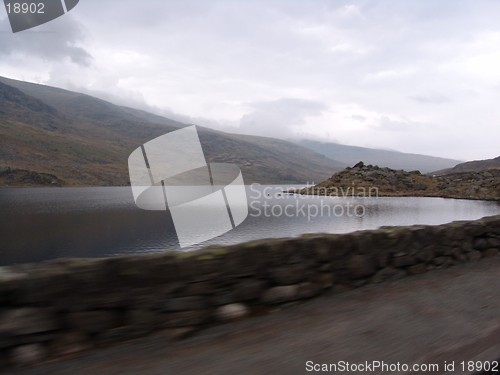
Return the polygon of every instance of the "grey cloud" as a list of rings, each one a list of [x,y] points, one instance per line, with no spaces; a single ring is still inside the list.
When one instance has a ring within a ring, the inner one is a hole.
[[[375,125],[376,129],[378,130],[394,132],[418,132],[424,130],[428,125],[414,121],[408,120],[394,120],[386,116],[382,116],[379,121],[377,125]]]
[[[82,47],[78,45],[84,41],[84,34],[78,23],[70,15],[66,15],[55,20],[31,30],[27,30],[16,34],[11,34],[9,22],[7,18],[0,19],[0,31],[3,35],[0,39],[0,56],[4,56],[20,54],[52,61],[59,63],[61,60],[68,59],[73,63],[84,66],[88,66],[92,59],[90,53]]]
[[[416,95],[409,97],[413,100],[419,103],[426,104],[441,104],[451,102],[450,98],[443,95],[437,94],[428,94],[426,95]]]
[[[306,117],[321,115],[328,107],[323,103],[316,101],[294,98],[283,98],[272,101],[251,103],[250,106],[254,109],[249,113],[245,114],[240,121],[240,131],[244,133],[270,136],[274,136],[282,138],[293,137],[294,135],[292,127],[305,124]]]
[[[367,118],[365,116],[359,115],[350,115],[351,119],[362,122],[366,120]]]
[[[0,35],[0,67],[16,78],[32,75],[40,61],[29,57],[36,56],[49,60],[39,82],[52,67],[51,79],[66,88],[71,81],[74,86],[109,92],[125,99],[142,95],[143,101],[136,106],[152,105],[166,115],[190,122],[236,131],[286,138],[298,133],[332,139],[333,135],[345,143],[358,144],[369,130],[374,143],[410,149],[420,137],[442,139],[441,129],[427,124],[453,124],[453,132],[468,135],[457,139],[457,148],[452,148],[448,141],[439,151],[441,156],[462,158],[465,151],[475,158],[488,157],[487,150],[496,150],[499,128],[488,124],[497,124],[500,113],[497,108],[500,27],[498,21],[500,2],[488,0],[396,1],[389,0],[348,2],[324,0],[277,0],[261,1],[191,0],[95,1],[85,0],[70,14],[35,30],[46,34]],[[80,66],[90,61],[89,50],[96,52],[91,67],[83,71]],[[424,153],[432,149],[422,139],[416,151]],[[271,99],[292,97],[309,98],[315,105],[299,99]],[[76,18],[85,27],[86,39],[76,22]],[[322,103],[329,103],[337,112],[327,111]],[[8,30],[7,24],[0,20],[2,30]],[[15,51],[24,54],[24,58],[15,57]],[[482,147],[470,147],[474,141]],[[376,126],[371,120],[382,119]],[[366,113],[370,121],[360,118]]]

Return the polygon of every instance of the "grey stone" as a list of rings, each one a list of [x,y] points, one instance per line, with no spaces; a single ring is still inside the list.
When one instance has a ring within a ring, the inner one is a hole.
[[[467,261],[468,259],[467,255],[465,254],[458,254],[455,258],[456,262],[458,263],[462,263]]]
[[[372,275],[376,272],[376,265],[373,257],[365,255],[354,255],[350,258],[348,266],[349,274],[352,279],[358,279],[368,277]]]
[[[59,328],[59,323],[51,309],[41,308],[18,308],[20,309],[6,310],[0,314],[0,335],[5,335],[9,336],[33,334],[55,330]]]
[[[390,255],[388,251],[384,249],[380,249],[376,255],[377,258],[378,268],[383,268],[387,266],[390,258]]]
[[[351,286],[355,288],[358,288],[367,284],[368,284],[369,280],[370,279],[367,278],[363,279],[354,280],[351,282]]]
[[[422,263],[419,263],[408,267],[407,269],[409,274],[413,274],[412,275],[425,273],[427,270],[426,264]]]
[[[496,238],[490,237],[487,241],[490,248],[500,248],[500,240]]]
[[[483,238],[479,238],[474,241],[474,249],[479,250],[483,250],[487,249],[489,245],[488,244],[487,240]]]
[[[271,288],[264,292],[262,298],[262,302],[266,304],[274,304],[292,301],[296,300],[300,297],[298,296],[299,286],[297,285],[290,285],[286,286],[279,286]]]
[[[109,329],[102,332],[97,336],[97,341],[99,345],[107,345],[112,343],[125,341],[133,338],[142,336],[148,333],[143,330],[139,327],[135,326],[120,326],[113,328]]]
[[[401,278],[405,276],[405,272],[399,269],[394,268],[390,267],[386,267],[386,268],[380,270],[372,277],[371,281],[374,283],[379,283],[390,280],[396,280]]]
[[[442,265],[447,262],[448,258],[449,257],[441,256],[439,257],[434,258],[434,261],[433,261],[435,265],[440,266],[438,265]]]
[[[14,365],[21,366],[33,365],[41,361],[47,355],[47,351],[45,347],[41,344],[27,344],[29,345],[24,345],[13,348],[10,353],[11,361]]]
[[[117,326],[117,316],[114,312],[106,311],[83,311],[81,312],[73,312],[68,314],[67,317],[68,322],[71,328],[88,333],[97,333],[113,328]]]
[[[172,312],[194,310],[200,310],[206,308],[207,303],[206,298],[194,296],[189,297],[185,297],[173,298],[168,299],[163,303],[162,310],[164,312]]]
[[[205,323],[209,318],[209,313],[205,310],[193,310],[191,311],[185,311],[162,314],[162,320],[161,325],[164,327],[177,327],[194,326],[199,325]]]
[[[306,299],[311,298],[320,294],[322,290],[322,286],[311,282],[306,282],[299,284],[298,297],[300,299]]]
[[[415,257],[409,254],[401,255],[396,255],[398,254],[394,255],[392,261],[392,265],[397,268],[410,266],[416,263],[416,261]]]
[[[216,319],[220,321],[227,321],[239,319],[249,315],[249,310],[247,306],[243,304],[239,303],[232,304],[226,305],[220,307],[216,309],[215,314]]]
[[[81,332],[76,331],[59,334],[50,344],[50,351],[51,355],[57,357],[71,355],[76,354],[82,352],[91,348],[91,343],[87,335]]]
[[[293,265],[289,265],[277,268],[270,271],[270,277],[276,285],[288,285],[295,284],[305,279],[306,268],[300,264],[295,264]]]
[[[489,248],[483,252],[483,256],[486,257],[492,257],[498,255],[499,251],[498,249],[494,248]]]
[[[319,271],[324,272],[331,272],[333,268],[331,263],[324,263],[326,264],[322,264],[319,268]]]
[[[434,252],[432,248],[430,247],[426,247],[418,252],[416,256],[417,259],[422,262],[427,263],[431,261],[434,257]]]
[[[10,346],[17,346],[35,343],[46,343],[53,340],[57,338],[61,331],[49,331],[45,332],[23,335],[19,335],[11,337],[9,339]]]
[[[332,287],[334,283],[334,277],[332,273],[323,273],[325,272],[314,275],[311,279],[313,283],[318,284],[324,289],[327,289]]]
[[[212,305],[214,306],[218,306],[230,304],[243,301],[238,299],[234,292],[235,291],[227,290],[220,290],[215,293],[215,295],[211,296],[210,300]]]
[[[258,280],[248,279],[249,280],[244,280],[238,283],[235,287],[234,293],[236,300],[241,301],[245,301],[257,299],[262,293],[266,286],[266,282],[262,280]]]
[[[58,308],[65,309],[69,308],[74,311],[82,311],[101,310],[122,308],[128,305],[132,297],[132,293],[129,291],[116,291],[108,290],[105,292],[95,292],[91,294],[71,295],[58,301]]]
[[[201,282],[197,282],[188,284],[186,288],[182,290],[182,295],[185,296],[192,296],[209,295],[214,292],[213,291],[214,288],[210,281],[205,281]]]
[[[338,284],[334,285],[333,289],[332,289],[334,293],[343,293],[349,291],[353,289],[353,286],[344,284]]]
[[[191,326],[191,327],[188,326],[186,327],[166,328],[161,331],[162,333],[172,340],[181,340],[186,338],[190,336],[196,332],[199,328],[195,326]]]
[[[136,309],[127,311],[125,320],[127,325],[134,326],[137,330],[142,329],[145,334],[151,332],[159,323],[159,314],[155,312],[150,310],[140,309]]]

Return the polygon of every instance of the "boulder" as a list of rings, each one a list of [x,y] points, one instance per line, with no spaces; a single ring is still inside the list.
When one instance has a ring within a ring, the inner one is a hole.
[[[390,267],[387,267],[380,270],[372,277],[371,281],[374,283],[379,283],[390,280],[396,280],[401,278],[405,276],[407,274],[402,270]]]
[[[37,344],[31,344],[19,346],[12,349],[10,355],[11,362],[15,365],[20,366],[24,366],[36,364],[46,357],[47,351],[45,347],[41,344],[35,343]]]
[[[483,251],[483,256],[486,257],[492,257],[498,255],[499,251],[497,248],[490,248]]]
[[[398,268],[410,266],[416,263],[416,261],[415,257],[409,254],[403,253],[398,253],[393,256],[392,262],[393,266]]]
[[[266,283],[262,280],[247,279],[240,282],[235,286],[234,291],[234,295],[236,300],[243,301],[253,300],[258,298],[266,287]]]
[[[288,265],[270,270],[270,277],[276,285],[288,285],[295,284],[305,279],[306,269],[302,264],[294,264],[292,265]]]
[[[426,264],[422,263],[419,263],[408,267],[408,270],[409,274],[413,274],[412,275],[425,273],[427,271],[427,267]]]
[[[193,310],[191,311],[184,311],[168,313],[162,315],[162,321],[161,325],[164,327],[190,327],[199,325],[205,323],[209,318],[209,313],[205,310]]]
[[[243,304],[239,303],[234,303],[228,305],[220,306],[215,312],[215,316],[217,320],[222,321],[227,321],[239,319],[249,315],[249,310],[247,306]]]
[[[0,315],[0,336],[12,336],[23,335],[46,332],[58,329],[60,326],[53,311],[45,308],[18,308],[20,309],[15,309],[3,311]]]
[[[204,298],[196,296],[192,296],[188,297],[170,298],[164,302],[162,308],[162,312],[173,312],[193,310],[200,310],[206,308],[206,301]]]
[[[279,286],[268,289],[262,296],[262,302],[266,304],[275,304],[287,302],[292,301],[299,299],[299,294],[298,296],[299,289],[299,285],[290,285],[286,286]]]
[[[306,282],[299,284],[299,286],[298,295],[299,299],[306,299],[311,298],[320,294],[323,288],[319,285],[311,282]]]
[[[67,321],[71,328],[91,334],[97,333],[116,327],[118,323],[117,315],[113,312],[109,311],[83,311],[79,312],[75,312],[67,314]]]
[[[91,344],[89,339],[87,335],[81,332],[77,331],[74,331],[60,334],[54,341],[50,343],[50,349],[51,355],[58,357],[59,356],[63,356],[76,354],[86,350],[90,348]]]
[[[468,252],[467,256],[470,262],[471,261],[479,261],[482,257],[482,253],[479,251],[473,251],[469,253]]]
[[[372,256],[364,255],[353,255],[350,259],[348,264],[348,268],[349,276],[353,279],[359,279],[371,276],[376,272],[376,265],[375,261]]]

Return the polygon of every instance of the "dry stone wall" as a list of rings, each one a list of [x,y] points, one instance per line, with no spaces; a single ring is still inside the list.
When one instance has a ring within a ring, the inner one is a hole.
[[[222,248],[210,247],[195,252],[93,259],[64,259],[43,263],[0,267],[0,366],[24,365],[77,353],[92,348],[161,331],[175,339],[209,325],[264,312],[270,307],[310,298],[329,291],[337,292],[361,286],[367,283],[379,283],[498,255],[500,247],[500,215],[474,221],[458,222],[435,226],[388,227],[339,235],[331,234],[306,235],[301,238],[262,240]]]

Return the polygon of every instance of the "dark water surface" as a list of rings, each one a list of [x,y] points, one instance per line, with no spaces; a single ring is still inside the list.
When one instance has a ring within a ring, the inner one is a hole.
[[[61,257],[96,257],[123,254],[156,252],[180,249],[169,211],[145,211],[135,207],[130,187],[104,187],[100,188],[40,188],[32,189],[8,188],[0,189],[0,265],[39,261]],[[280,194],[281,188],[275,187],[269,188],[248,186],[249,216],[241,225],[232,231],[199,245],[201,247],[210,244],[232,244],[262,238],[297,236],[306,233],[342,233],[364,229],[371,229],[386,225],[437,224],[458,220],[470,220],[500,213],[500,203],[494,202],[433,198],[338,198],[300,197]]]

